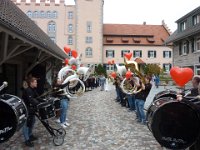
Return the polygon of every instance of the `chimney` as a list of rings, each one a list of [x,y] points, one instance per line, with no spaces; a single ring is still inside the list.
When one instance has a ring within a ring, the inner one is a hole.
[[[144,20],[143,25],[146,25],[146,22]]]

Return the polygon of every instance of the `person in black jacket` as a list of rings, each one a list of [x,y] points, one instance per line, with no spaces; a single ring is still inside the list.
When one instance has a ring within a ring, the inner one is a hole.
[[[25,140],[25,145],[31,147],[35,146],[34,145],[32,141],[37,140],[37,137],[34,136],[32,132],[33,128],[34,128],[35,120],[35,115],[34,115],[38,104],[41,103],[35,98],[38,97],[38,94],[36,90],[37,86],[37,78],[33,77],[32,76],[29,80],[28,78],[28,87],[25,89],[24,89],[22,98],[27,107],[28,111],[28,117],[26,122],[23,127],[23,133]]]
[[[144,105],[147,97],[150,91],[152,86],[150,82],[150,78],[149,77],[145,77],[145,82],[146,82],[145,84],[140,81],[140,85],[137,85],[139,89],[140,87],[142,90],[138,93],[135,95],[135,99],[136,115],[138,120],[136,121],[142,124],[146,124],[146,119],[144,109]]]

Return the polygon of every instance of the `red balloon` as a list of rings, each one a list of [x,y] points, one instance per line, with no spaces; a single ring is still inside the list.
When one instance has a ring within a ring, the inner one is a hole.
[[[117,75],[116,72],[112,72],[111,75],[113,78],[116,78]]]
[[[76,70],[76,65],[72,65],[71,68],[74,70]]]
[[[132,53],[125,53],[124,55],[129,61],[131,59],[132,55]]]
[[[68,65],[69,61],[68,59],[65,59],[65,64]]]
[[[112,60],[112,64],[115,64],[115,62],[116,61]]]
[[[74,58],[77,58],[78,54],[76,50],[72,50],[71,53]]]
[[[66,46],[65,45],[64,50],[67,54],[68,53],[72,50],[68,47]]]
[[[170,69],[170,74],[172,78],[175,82],[175,83],[181,87],[185,86],[186,83],[192,79],[193,75],[193,70],[190,68],[184,68],[174,67]]]
[[[131,71],[127,71],[125,77],[127,78],[125,79],[129,79],[132,75],[132,72]]]
[[[108,61],[108,64],[111,65],[112,64],[111,61]]]

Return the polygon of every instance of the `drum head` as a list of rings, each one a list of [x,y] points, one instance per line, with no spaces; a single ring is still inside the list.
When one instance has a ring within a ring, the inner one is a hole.
[[[168,90],[164,90],[166,91],[162,91],[156,94],[153,100],[154,101],[160,98],[165,97],[169,97],[173,98],[171,99],[176,98],[177,92],[176,91]]]
[[[9,139],[11,137],[12,137],[16,130],[17,126],[17,120],[15,112],[10,105],[9,105],[5,102],[0,100],[0,143],[5,141]]]
[[[190,105],[183,102],[180,102],[174,101],[172,102],[168,102],[157,109],[153,115],[152,119],[152,123],[151,126],[152,132],[157,141],[163,146],[170,149],[184,149],[192,145],[196,140],[199,135],[200,127],[200,122],[197,110]]]

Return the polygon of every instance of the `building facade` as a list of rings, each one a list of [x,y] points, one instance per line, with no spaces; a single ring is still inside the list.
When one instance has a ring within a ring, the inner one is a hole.
[[[104,36],[103,40],[104,48],[104,59],[103,61],[105,65],[109,60],[115,59],[115,63],[119,64],[124,62],[124,54],[128,52],[133,54],[131,60],[135,60],[138,58],[148,65],[150,63],[157,64],[167,72],[169,72],[170,69],[172,65],[172,50],[173,49],[168,46],[164,45],[164,41],[169,37],[170,33],[163,20],[162,25],[147,25],[145,22],[143,25],[123,24],[104,24]],[[111,71],[115,69],[113,65],[107,65],[107,69]]]
[[[48,34],[53,41],[62,49],[66,45],[75,50],[80,54],[82,54],[82,62],[85,66],[89,66],[92,64],[104,64],[104,67],[111,71],[114,69],[114,65],[108,65],[108,60],[112,58],[117,63],[123,63],[123,54],[127,52],[133,52],[133,59],[140,57],[145,63],[158,63],[160,67],[167,71],[170,69],[172,60],[172,52],[171,48],[164,45],[164,41],[168,38],[170,34],[165,24],[159,25],[113,25],[103,24],[103,8],[104,0],[76,0],[73,5],[68,3],[63,0],[13,0],[21,10],[29,16],[42,30]]]
[[[103,33],[102,34],[103,20],[103,0],[96,1],[92,0],[78,0],[74,1],[74,4],[66,2],[63,0],[12,0],[15,4],[35,22],[62,50],[65,45],[69,47],[73,50],[77,50],[78,54],[82,54],[82,61],[84,65],[95,64],[102,63],[103,51],[102,37]]]
[[[173,49],[173,64],[174,66],[185,67],[189,67],[193,69],[195,74],[196,74],[200,75],[200,7],[197,7],[197,8],[187,14],[176,21],[177,25],[177,29],[166,41],[167,45],[169,43],[173,43],[174,48]]]

